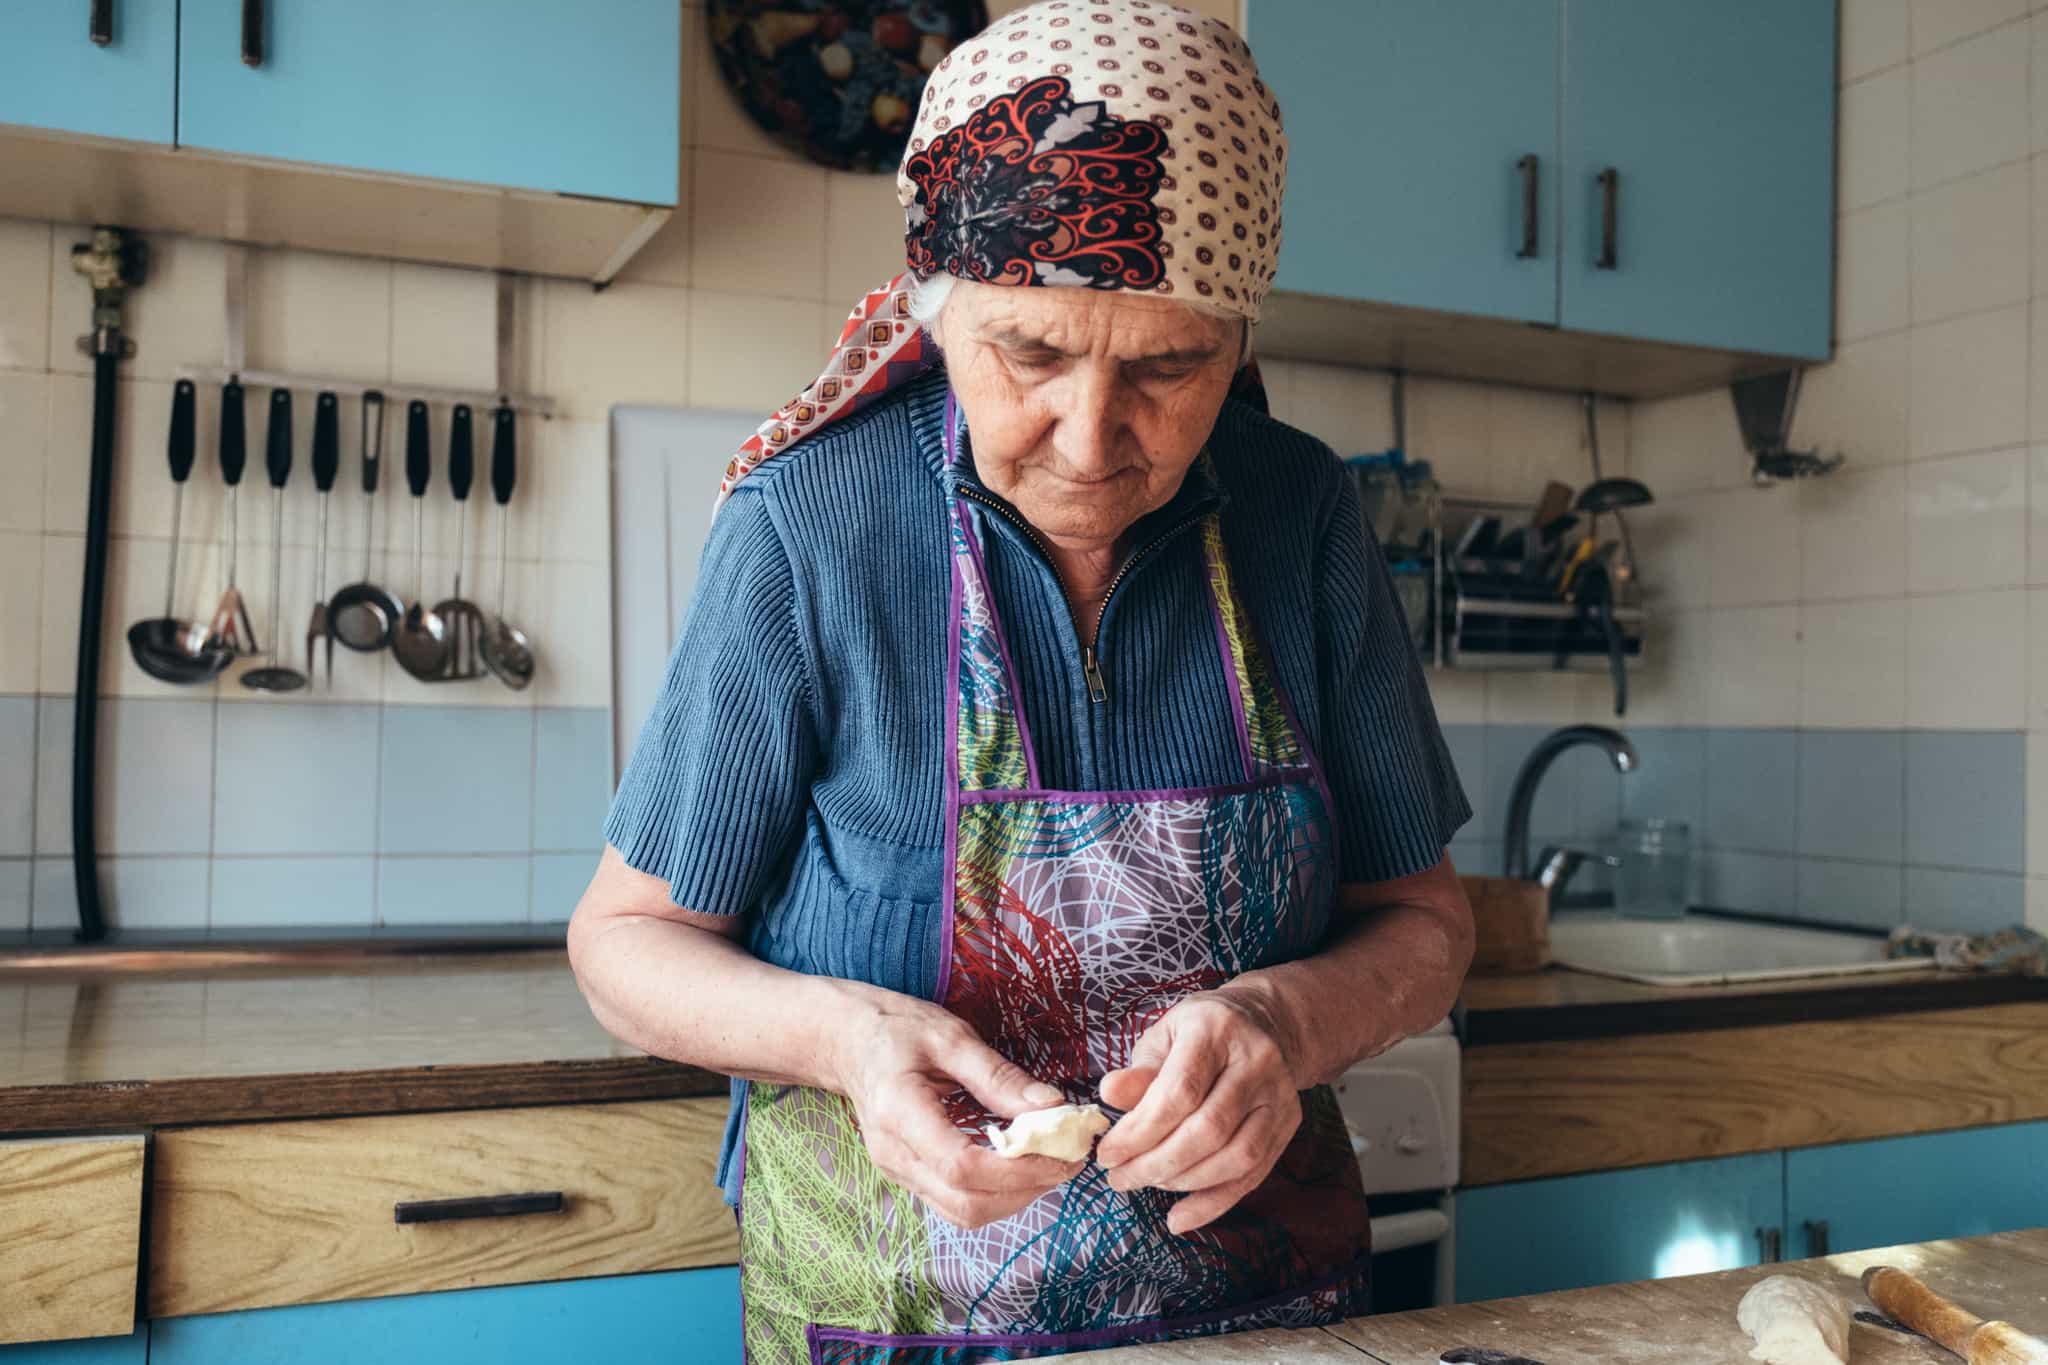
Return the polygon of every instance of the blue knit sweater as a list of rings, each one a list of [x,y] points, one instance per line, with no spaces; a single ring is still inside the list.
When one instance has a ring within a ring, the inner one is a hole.
[[[741,482],[715,521],[662,693],[636,745],[607,822],[606,836],[631,866],[667,881],[677,904],[710,914],[753,913],[749,940],[759,957],[795,970],[859,980],[930,998],[940,962],[949,568],[941,373],[771,460]],[[1196,467],[1172,503],[1135,528],[1134,541],[1218,504],[1236,581],[1333,790],[1342,882],[1375,882],[1431,867],[1470,812],[1453,770],[1386,570],[1339,463],[1322,443],[1235,401],[1226,404],[1211,438],[1213,483]],[[992,594],[1017,661],[1024,708],[1045,784],[1064,789],[1159,789],[1230,783],[1242,772],[1207,600],[1198,534],[1185,531],[1142,560],[1111,597],[1097,647],[1109,697],[1091,702],[1076,632],[1052,566],[1009,521],[967,501],[984,546]],[[973,481],[971,442],[958,476]]]

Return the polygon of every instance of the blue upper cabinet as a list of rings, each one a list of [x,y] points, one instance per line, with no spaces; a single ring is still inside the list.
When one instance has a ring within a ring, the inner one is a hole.
[[[168,144],[174,139],[178,0],[107,0],[105,32],[94,34],[95,7],[86,0],[36,0],[8,5],[0,27],[0,122],[101,137]]]
[[[1759,1230],[1779,1227],[1783,1208],[1783,1166],[1780,1152],[1757,1154],[1488,1186],[1459,1192],[1456,1202],[1456,1295],[1459,1302],[1533,1294],[1592,1285],[1710,1272],[1757,1264],[1760,1254]]]
[[[1847,1251],[2048,1226],[2048,1122],[2033,1122],[1794,1150],[1786,1154],[1787,1255],[1819,1254],[1813,1241],[1816,1225],[1826,1223],[1826,1249]]]
[[[258,34],[246,33],[242,0],[182,0],[178,143],[196,149],[351,169],[663,205],[677,203],[681,6],[674,0],[610,0],[602,6],[493,0],[263,0]],[[83,4],[30,7],[83,12]]]
[[[1831,338],[1836,19],[1832,0],[1566,0],[1561,324],[1567,328],[1723,349],[1825,359]]]
[[[1278,287],[1301,292],[1538,322],[1556,319],[1559,15],[1558,0],[1348,0],[1335,4],[1251,0],[1247,31],[1263,76],[1280,100],[1291,147]]]

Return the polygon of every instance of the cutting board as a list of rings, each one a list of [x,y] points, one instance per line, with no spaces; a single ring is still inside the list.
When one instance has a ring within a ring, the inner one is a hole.
[[[1101,1365],[1436,1365],[1442,1350],[1461,1345],[1512,1351],[1550,1365],[1732,1365],[1747,1361],[1750,1342],[1735,1323],[1735,1307],[1747,1288],[1772,1273],[1799,1273],[1836,1286],[1858,1310],[1870,1307],[1857,1282],[1864,1268],[1890,1263],[1917,1275],[1939,1292],[1985,1317],[2003,1318],[2034,1334],[2048,1334],[2048,1229],[1836,1255],[1824,1259],[1350,1320],[1329,1329],[1256,1333],[1107,1351],[1073,1359]],[[1861,1322],[1853,1326],[1851,1361],[1856,1365],[1958,1365],[1956,1358],[1925,1341]]]

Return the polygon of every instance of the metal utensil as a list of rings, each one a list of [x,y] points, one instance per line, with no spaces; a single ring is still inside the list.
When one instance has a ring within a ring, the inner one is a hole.
[[[292,692],[306,686],[307,676],[282,663],[278,652],[282,642],[282,551],[283,495],[292,465],[292,411],[290,390],[274,389],[272,395],[266,435],[266,468],[273,495],[273,569],[271,581],[272,608],[270,664],[242,675],[242,686],[264,692]]]
[[[169,569],[167,573],[164,614],[159,618],[137,621],[126,634],[137,667],[161,681],[183,685],[205,682],[224,670],[233,657],[232,652],[210,643],[206,629],[175,617],[175,588],[184,490],[196,457],[196,387],[191,380],[179,380],[174,387],[173,406],[167,445],[174,496]]]
[[[306,635],[306,676],[314,677],[316,643],[323,639],[327,642],[326,655],[327,683],[332,685],[333,638],[325,587],[330,494],[338,472],[338,397],[333,391],[323,391],[317,396],[312,451],[312,466],[319,504],[315,565],[315,598]]]
[[[260,651],[245,602],[236,584],[239,540],[239,487],[246,461],[244,391],[237,378],[232,377],[222,387],[218,442],[218,455],[223,481],[228,489],[229,543],[226,587],[209,623],[208,643],[233,655],[255,654]]]
[[[498,611],[482,640],[482,656],[485,664],[498,680],[512,690],[521,690],[531,683],[536,663],[530,639],[504,617],[507,592],[507,507],[514,488],[516,473],[516,420],[513,410],[503,402],[493,413],[492,493],[498,508]]]
[[[415,508],[415,554],[416,564],[414,600],[399,622],[391,645],[401,665],[412,676],[423,681],[435,681],[447,666],[448,650],[445,622],[424,603],[423,507],[430,474],[430,438],[427,403],[416,399],[408,405],[406,447],[406,473]]]
[[[375,652],[389,646],[404,607],[391,593],[369,581],[374,541],[372,534],[384,428],[385,400],[380,391],[370,390],[362,395],[361,478],[365,510],[364,527],[365,547],[362,579],[339,590],[328,605],[333,635],[343,646],[357,652]]]
[[[456,404],[452,411],[448,468],[450,486],[457,507],[458,541],[453,595],[436,604],[432,611],[443,621],[449,653],[441,680],[452,681],[472,680],[485,675],[480,655],[480,642],[487,626],[481,611],[473,602],[463,599],[461,581],[466,552],[466,503],[473,475],[472,410],[467,404]]]

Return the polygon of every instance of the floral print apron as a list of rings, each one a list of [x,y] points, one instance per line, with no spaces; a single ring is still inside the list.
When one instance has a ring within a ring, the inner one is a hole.
[[[1181,998],[1320,947],[1334,890],[1334,828],[1326,785],[1234,591],[1216,512],[1198,524],[1218,644],[1231,701],[1217,723],[1235,729],[1243,772],[1227,786],[1157,791],[1061,791],[1041,785],[1007,644],[992,605],[977,534],[957,493],[950,500],[952,548],[948,832],[944,889],[947,950],[936,995],[999,1052],[1078,1102],[1093,1101],[1103,1074],[1125,1066],[1140,1035]],[[1303,1122],[1269,1177],[1222,1218],[1184,1237],[1167,1231],[1173,1195],[1153,1189],[1114,1192],[1096,1164],[1014,1216],[971,1231],[954,1227],[871,1165],[849,1100],[819,1089],[751,1083],[743,1123],[740,1212],[744,1337],[751,1365],[975,1365],[1105,1346],[1262,1327],[1314,1325],[1367,1310],[1369,1226],[1355,1157],[1329,1087],[1303,1094]],[[971,1135],[992,1118],[962,1092],[949,1102],[950,1117]],[[946,440],[957,463],[957,411],[949,396]]]

